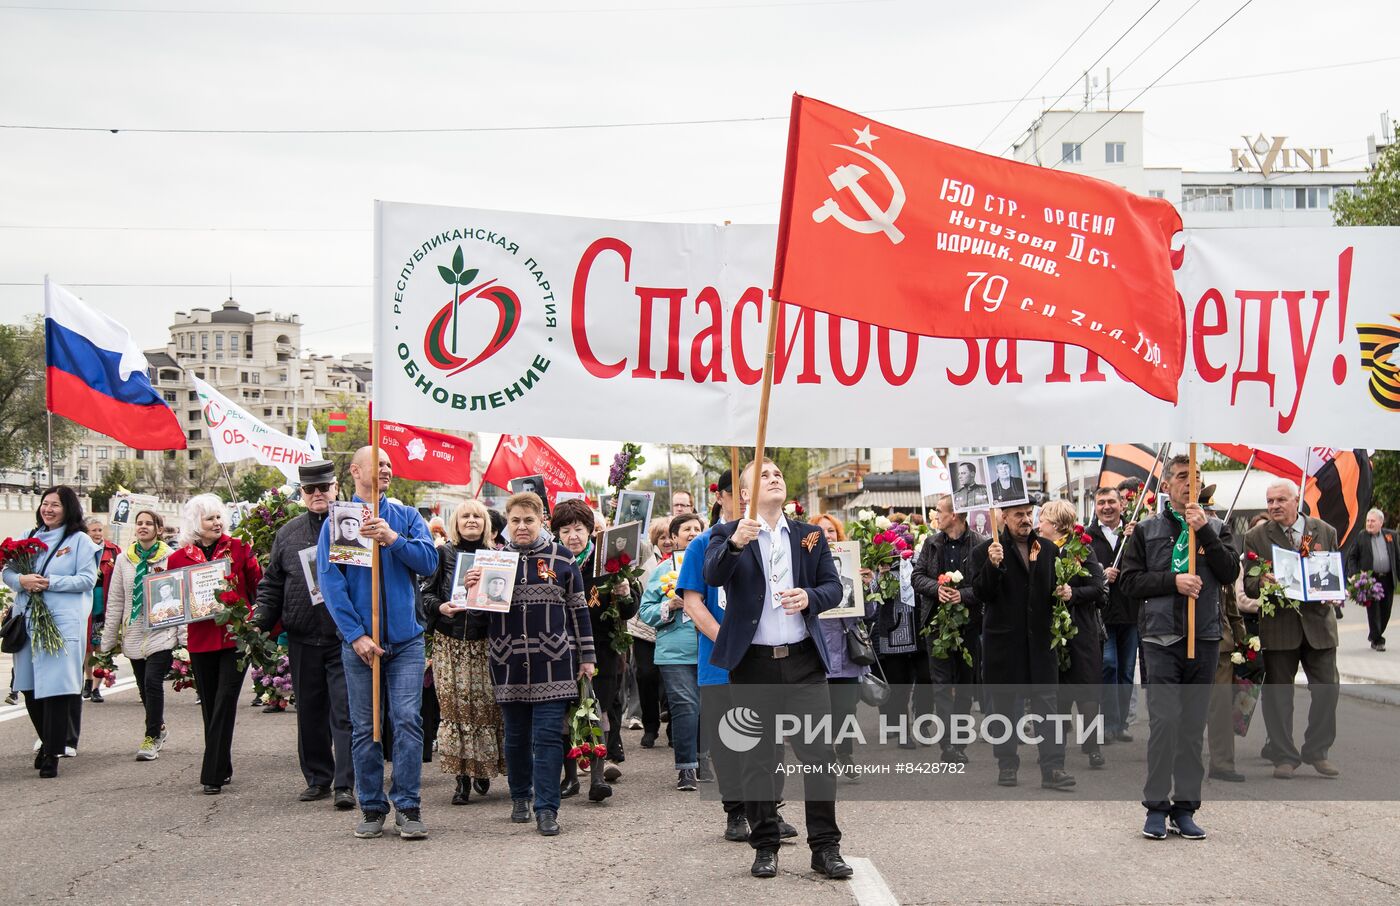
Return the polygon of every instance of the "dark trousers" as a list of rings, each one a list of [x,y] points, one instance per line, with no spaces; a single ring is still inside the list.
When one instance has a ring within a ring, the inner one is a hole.
[[[1020,685],[993,685],[991,693],[991,713],[1005,718],[1010,727],[1009,738],[992,746],[1000,769],[1019,770],[1020,763],[1017,727],[1023,717],[1044,717],[1055,712],[1057,704],[1057,685],[1053,683]],[[1056,734],[1055,725],[1042,721],[1034,725],[1042,739],[1038,744],[1038,763],[1043,777],[1048,777],[1055,770],[1062,770],[1065,762],[1065,740]]]
[[[710,753],[722,800],[722,806],[727,816],[732,818],[746,815],[745,803],[742,797],[742,773],[744,757],[720,742],[717,734],[719,721],[733,706],[731,687],[727,684],[700,686],[700,738],[702,750]],[[785,774],[777,774],[775,778],[775,797],[781,804]]]
[[[41,741],[41,753],[46,756],[58,757],[63,755],[65,745],[69,744],[70,720],[76,704],[80,706],[81,698],[78,694],[51,696],[37,699],[32,690],[23,692],[27,711],[35,730]]]
[[[654,661],[656,644],[640,639],[635,639],[633,645],[635,664],[635,672],[638,688],[641,718],[645,734],[657,735],[660,730],[660,722],[662,683],[661,674]]]
[[[348,697],[340,644],[316,645],[289,639],[288,644],[291,674],[296,700],[299,764],[307,786],[331,786],[337,789],[351,789],[354,785],[354,777]]]
[[[1210,770],[1227,772],[1235,770],[1235,739],[1233,713],[1234,699],[1234,666],[1230,660],[1230,652],[1222,650],[1218,653],[1212,687],[1207,729]]]
[[[951,720],[954,715],[970,716],[973,702],[979,694],[977,679],[977,665],[980,658],[980,633],[964,631],[963,639],[968,651],[972,653],[973,662],[970,666],[959,653],[948,659],[926,657],[931,678],[934,711],[944,727],[945,740],[941,745],[942,751],[963,750],[963,745],[953,745],[947,741],[951,728]],[[916,688],[916,709],[920,707]]]
[[[504,727],[504,754],[507,767],[507,778],[512,800],[529,799],[533,793],[535,811],[546,810],[558,811],[560,807],[560,776],[565,757],[565,749],[560,731],[571,701],[550,701],[546,702],[506,702],[500,704]]]
[[[831,712],[825,666],[810,638],[791,650],[787,657],[773,659],[762,646],[752,646],[730,675],[732,694],[736,705],[753,707],[762,717],[762,738],[775,739],[775,711],[810,716],[813,721]],[[814,852],[840,843],[841,834],[836,822],[833,753],[830,747],[801,733],[788,739],[799,759],[817,773],[806,775],[805,813],[808,844]],[[778,849],[780,839],[775,772],[778,765],[778,748],[761,743],[751,752],[741,758],[742,788],[750,830],[749,842],[754,849]]]
[[[204,752],[201,773],[202,785],[221,786],[229,782],[232,776],[231,748],[240,692],[245,678],[246,668],[240,669],[237,663],[237,650],[225,649],[219,651],[190,654],[191,667],[200,701],[204,727]]]
[[[80,695],[72,698],[68,706],[68,725],[66,735],[66,742],[67,746],[77,749],[80,733],[83,701]]]
[[[155,652],[143,659],[132,659],[131,662],[138,692],[145,711],[145,736],[159,741],[164,719],[165,679],[171,668],[173,660],[173,652],[169,650]]]
[[[916,650],[910,652],[880,655],[879,664],[890,687],[890,694],[885,703],[880,709],[890,726],[898,726],[899,718],[908,716],[911,700],[915,717],[935,713],[936,703],[930,658],[925,651]]]
[[[856,716],[859,703],[859,679],[854,677],[837,677],[828,679],[831,709],[833,733],[839,736],[847,724],[849,719]],[[850,757],[854,750],[854,738],[847,737],[839,739],[832,748],[840,755]],[[702,747],[705,741],[702,733]]]
[[[1142,805],[1149,810],[1193,813],[1199,808],[1204,767],[1202,756],[1202,742],[1209,709],[1220,644],[1219,640],[1197,640],[1194,659],[1187,660],[1185,639],[1168,646],[1146,643],[1142,646],[1146,671],[1149,678],[1146,701],[1149,715],[1148,772]]]
[[[1393,578],[1387,576],[1379,578],[1383,589],[1383,594],[1381,600],[1372,604],[1367,608],[1368,630],[1368,640],[1373,644],[1385,644],[1384,634],[1391,615],[1395,590]]]
[[[1304,639],[1300,648],[1263,651],[1266,677],[1262,695],[1262,704],[1272,758],[1275,764],[1290,763],[1295,766],[1325,759],[1336,737],[1336,714],[1339,697],[1339,681],[1335,648],[1312,649]],[[1310,703],[1302,752],[1295,746],[1293,726],[1295,687],[1294,681],[1300,662],[1307,678]]]

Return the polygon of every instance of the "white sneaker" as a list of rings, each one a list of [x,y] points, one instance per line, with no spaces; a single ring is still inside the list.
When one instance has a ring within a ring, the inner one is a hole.
[[[42,747],[42,739],[36,739],[33,745],[33,751],[36,753],[40,751]]]
[[[76,748],[69,746],[65,746],[64,752],[62,757],[71,758],[77,757],[77,752]]]
[[[162,749],[168,738],[168,730],[166,726],[162,725],[159,736],[156,741],[156,747],[158,751]]]
[[[159,758],[159,745],[156,739],[148,736],[143,739],[136,755],[137,761],[150,761]]]
[[[643,722],[638,718],[634,717],[627,720],[627,729],[632,730],[643,729]]]

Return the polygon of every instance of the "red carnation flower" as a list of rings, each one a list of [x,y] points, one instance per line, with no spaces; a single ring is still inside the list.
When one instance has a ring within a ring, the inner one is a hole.
[[[620,570],[620,564],[616,558],[611,558],[605,562],[605,571],[614,574]]]
[[[1257,561],[1259,558],[1257,554],[1251,550],[1246,553],[1246,559],[1249,561]]]

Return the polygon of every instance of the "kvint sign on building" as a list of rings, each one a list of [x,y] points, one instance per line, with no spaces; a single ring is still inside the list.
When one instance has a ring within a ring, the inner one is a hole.
[[[1332,148],[1316,148],[1290,147],[1286,145],[1287,136],[1274,136],[1267,138],[1261,133],[1252,139],[1246,135],[1242,136],[1246,147],[1231,149],[1231,169],[1258,172],[1264,176],[1283,171],[1312,171],[1329,167]]]

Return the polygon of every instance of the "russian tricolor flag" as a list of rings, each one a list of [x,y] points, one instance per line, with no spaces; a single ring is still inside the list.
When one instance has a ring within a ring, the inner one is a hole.
[[[125,327],[89,306],[67,290],[45,278],[45,325],[48,410],[139,450],[185,449],[186,439],[176,417],[151,384],[146,372],[148,361]]]

